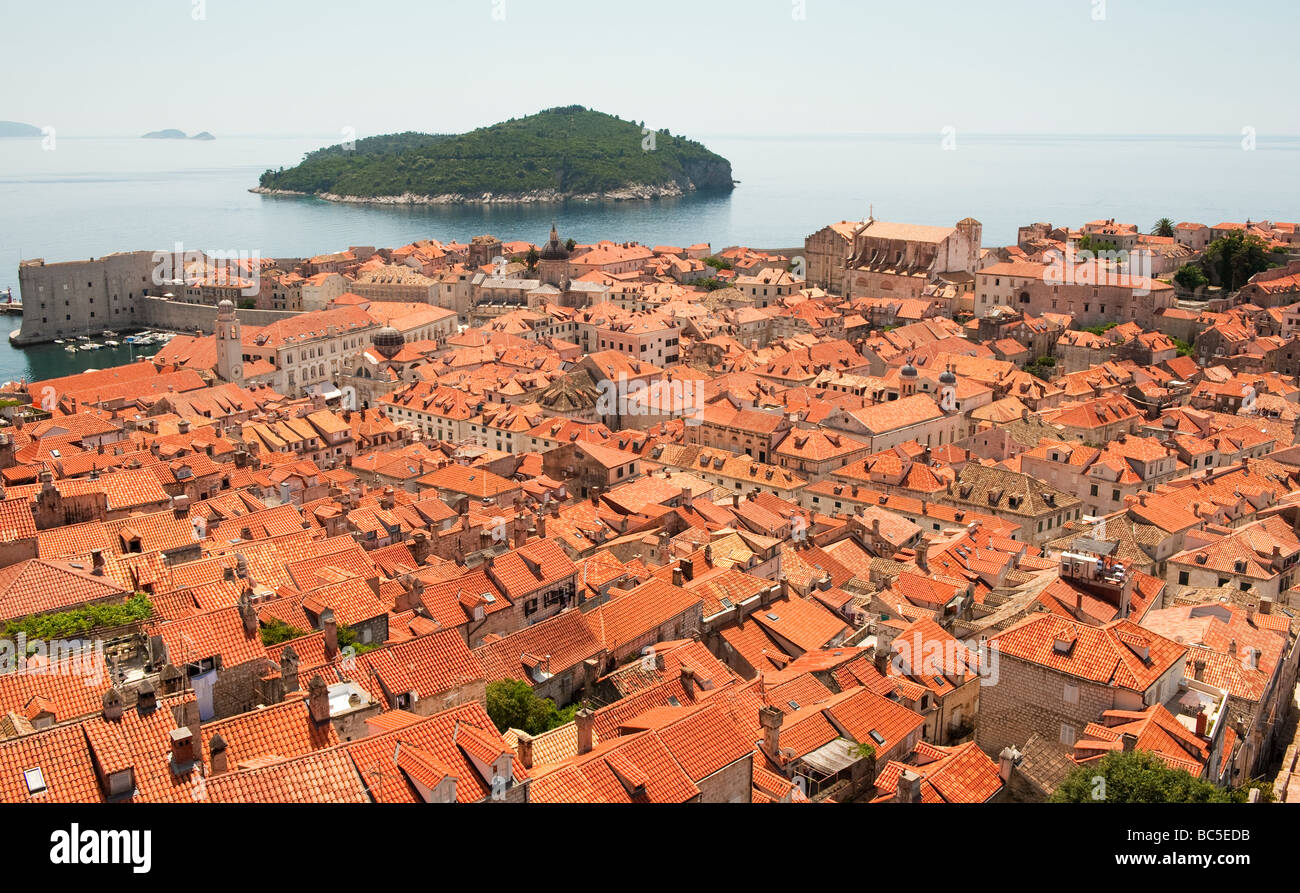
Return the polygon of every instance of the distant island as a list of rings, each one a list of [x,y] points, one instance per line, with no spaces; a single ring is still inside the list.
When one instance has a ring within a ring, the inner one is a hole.
[[[409,132],[364,138],[352,144],[326,147],[307,154],[301,163],[289,169],[266,170],[253,192],[265,194],[308,195],[332,201],[396,204],[436,204],[646,199],[704,191],[729,191],[735,187],[730,162],[697,142],[579,106],[565,106],[456,135]]]
[[[166,139],[181,140],[185,139],[202,140],[206,141],[216,139],[213,135],[207,131],[203,131],[192,136],[187,136],[183,131],[176,129],[165,129],[146,133],[141,137],[145,139]]]
[[[42,130],[38,127],[25,123],[9,121],[0,121],[0,138],[34,138],[42,136]]]

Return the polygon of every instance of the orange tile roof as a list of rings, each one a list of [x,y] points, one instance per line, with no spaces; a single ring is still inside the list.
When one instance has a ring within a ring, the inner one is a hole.
[[[497,580],[507,596],[515,600],[545,587],[553,586],[576,574],[576,566],[557,543],[549,539],[539,539],[495,558],[491,566],[491,576]]]
[[[906,770],[921,776],[922,802],[965,803],[985,803],[1000,792],[1003,786],[997,765],[972,742],[954,747],[946,747],[925,743],[916,747],[916,762],[913,766],[890,760],[882,770],[875,782],[878,793],[872,802],[886,802],[894,798],[899,777]]]
[[[482,664],[487,680],[521,679],[531,685],[537,681],[530,672],[529,660],[544,659],[545,670],[552,674],[559,674],[603,652],[604,646],[591,632],[578,610],[571,608],[555,616],[475,648],[473,652]]]
[[[989,639],[991,644],[996,644],[1001,657],[1011,657],[1043,666],[1099,684],[1145,692],[1171,667],[1182,662],[1187,652],[1186,646],[1144,629],[1127,620],[1118,620],[1099,628],[1093,627],[1051,614],[1045,614],[1028,618]]]
[[[475,766],[465,746],[479,750],[496,750],[499,741],[502,754],[508,750],[481,703],[475,701],[425,717],[412,720],[408,714],[389,731],[382,731],[384,725],[376,726],[377,733],[342,746],[373,800],[382,803],[400,803],[419,802],[401,764],[400,750],[412,745],[456,779],[456,801],[462,803],[483,802],[493,796],[492,784]],[[512,783],[527,781],[531,775],[516,758],[511,758]]]
[[[41,614],[93,602],[122,598],[128,593],[109,576],[97,576],[89,572],[89,567],[81,564],[37,558],[18,563],[0,570],[0,619],[16,618],[31,614]]]

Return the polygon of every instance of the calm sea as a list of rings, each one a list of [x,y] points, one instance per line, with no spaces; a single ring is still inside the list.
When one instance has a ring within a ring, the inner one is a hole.
[[[692,134],[731,161],[739,185],[732,195],[641,203],[572,203],[562,206],[385,207],[338,205],[312,199],[265,197],[247,192],[264,168],[294,165],[308,151],[338,138],[220,138],[211,142],[59,137],[51,152],[38,140],[0,140],[0,290],[17,287],[18,259],[42,257],[51,262],[86,258],[121,250],[189,248],[259,252],[263,256],[305,256],[357,245],[396,246],[421,238],[464,241],[485,231],[504,239],[543,240],[553,219],[564,236],[584,241],[608,239],[682,245],[708,240],[716,248],[737,244],[768,248],[791,247],[828,222],[865,217],[870,207],[880,219],[946,226],[971,215],[983,222],[985,245],[1011,244],[1019,225],[1039,220],[1072,225],[1107,216],[1148,228],[1159,217],[1215,223],[1223,220],[1300,218],[1300,138],[1258,137],[1255,150],[1243,150],[1241,136],[994,136],[957,133],[948,143],[935,135],[740,136]],[[57,347],[14,349],[0,336],[0,380],[43,377],[127,361],[126,350],[67,353]],[[6,329],[18,328],[18,319],[10,315]]]

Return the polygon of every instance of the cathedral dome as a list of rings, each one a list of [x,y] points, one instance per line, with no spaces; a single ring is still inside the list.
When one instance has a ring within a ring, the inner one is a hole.
[[[559,239],[556,227],[553,225],[550,234],[550,240],[540,253],[540,260],[547,261],[567,261],[570,255],[570,253],[565,246]]]
[[[372,338],[372,344],[377,352],[387,359],[391,359],[402,350],[405,342],[404,337],[401,332],[391,326],[384,326],[375,332]]]

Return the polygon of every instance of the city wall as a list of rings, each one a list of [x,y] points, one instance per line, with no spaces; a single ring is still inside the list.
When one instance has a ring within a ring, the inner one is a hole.
[[[145,294],[155,287],[152,281],[157,263],[153,251],[135,251],[78,261],[48,264],[38,259],[20,263],[19,280],[23,309],[22,326],[10,341],[21,346],[86,335],[97,338],[105,329],[123,333],[148,327],[193,334],[196,330],[212,333],[216,307],[174,301]],[[244,325],[264,326],[294,315],[291,311],[239,310],[238,315]]]

